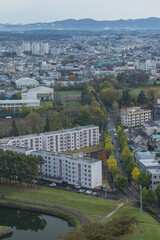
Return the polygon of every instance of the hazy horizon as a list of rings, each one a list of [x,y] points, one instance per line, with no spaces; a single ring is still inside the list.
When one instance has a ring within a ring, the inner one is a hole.
[[[125,19],[123,20],[131,19],[135,19],[153,17],[160,17],[160,1],[158,0],[109,0],[53,0],[16,0],[0,0],[0,23],[19,24],[25,24],[41,22],[51,22],[63,20],[68,19],[80,19],[89,18],[97,20],[114,20]]]

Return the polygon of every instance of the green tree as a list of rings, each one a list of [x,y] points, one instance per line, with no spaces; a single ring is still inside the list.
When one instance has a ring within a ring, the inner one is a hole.
[[[151,205],[157,202],[158,199],[155,192],[151,189],[150,189],[146,192],[145,199],[144,198],[145,202],[146,202],[150,205]]]
[[[17,127],[15,119],[14,121],[13,119],[10,131],[10,135],[13,136],[19,136],[19,134],[20,136],[19,131]]]
[[[123,190],[124,190],[124,189],[128,182],[127,178],[122,176],[118,176],[116,179],[116,183],[117,187]]]
[[[45,129],[43,129],[47,132],[51,131],[50,121],[48,117],[46,118],[46,122]]]
[[[131,100],[130,99],[129,91],[126,89],[122,92],[122,96],[120,100],[121,104],[121,105],[125,106],[129,106]]]
[[[147,102],[147,98],[145,93],[142,89],[138,95],[137,101],[139,104],[143,104]]]
[[[142,190],[142,201],[145,202],[146,195],[148,190],[144,187]]]
[[[125,170],[129,177],[132,177],[132,173],[133,169],[137,166],[136,165],[134,161],[130,161],[127,165]]]
[[[92,119],[91,112],[90,114],[89,110],[85,107],[84,106],[78,115],[77,122],[80,126],[88,125],[92,124],[93,120]]]
[[[136,183],[137,181],[137,184],[141,185],[143,187],[147,187],[149,184],[149,179],[146,173],[142,171],[141,170],[140,175],[139,173]]]
[[[112,105],[114,101],[118,101],[120,99],[120,95],[119,91],[118,91],[113,88],[105,88],[100,92],[100,96],[103,102],[104,101],[107,105],[112,106]]]
[[[160,184],[158,184],[157,189],[156,187],[155,192],[158,198],[159,201],[160,199]]]

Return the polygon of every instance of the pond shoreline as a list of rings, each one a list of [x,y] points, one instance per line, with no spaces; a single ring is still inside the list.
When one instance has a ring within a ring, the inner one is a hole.
[[[77,223],[76,219],[72,218],[71,214],[66,213],[68,212],[62,211],[61,211],[57,208],[58,209],[54,208],[53,210],[37,207],[33,206],[28,206],[24,204],[24,205],[16,203],[12,203],[7,201],[5,202],[0,202],[0,205],[1,207],[10,208],[16,209],[29,211],[34,212],[45,214],[53,216],[58,217],[67,221],[71,224],[74,228],[77,227],[78,223]],[[13,230],[12,231],[13,233]]]
[[[6,227],[6,229],[0,231],[0,238],[13,233],[13,229],[10,227]]]

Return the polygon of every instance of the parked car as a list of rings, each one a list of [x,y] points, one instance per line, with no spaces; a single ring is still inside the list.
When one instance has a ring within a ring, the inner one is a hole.
[[[100,193],[97,193],[98,198],[99,197],[104,195],[103,194],[99,192]]]
[[[80,189],[79,188],[78,193],[84,193],[86,191],[84,189]]]
[[[78,189],[80,189],[82,187],[78,184],[77,183],[74,187]]]
[[[52,182],[54,183],[49,184],[49,187],[55,187],[56,185],[56,183]]]
[[[84,193],[88,195],[92,194],[92,191],[88,190]]]
[[[72,187],[67,186],[66,189],[69,191],[73,190],[70,188]]]
[[[92,192],[93,197],[94,196],[97,196],[97,192]]]

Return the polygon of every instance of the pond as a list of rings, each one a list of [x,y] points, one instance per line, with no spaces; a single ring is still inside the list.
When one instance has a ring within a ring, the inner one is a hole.
[[[60,218],[43,214],[39,213],[21,210],[8,208],[0,207],[0,225],[3,226],[8,226],[12,227],[14,231],[12,235],[8,236],[4,239],[15,240],[47,240],[54,240],[58,239],[59,234],[65,234],[65,233],[73,231],[74,229],[67,221]]]

